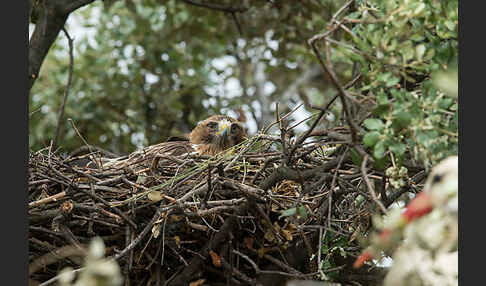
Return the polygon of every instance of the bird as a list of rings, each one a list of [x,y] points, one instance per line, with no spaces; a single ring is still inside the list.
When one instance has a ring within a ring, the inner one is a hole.
[[[246,132],[242,123],[231,117],[226,115],[213,115],[206,119],[199,122],[190,133],[180,136],[170,137],[167,141],[146,147],[140,150],[135,151],[127,156],[107,160],[101,162],[102,168],[112,167],[119,168],[124,166],[138,164],[144,161],[148,162],[152,162],[157,155],[164,156],[212,155],[216,155],[244,141],[246,137]]]
[[[246,132],[243,127],[242,123],[231,117],[224,115],[214,115],[201,122],[193,129],[189,135],[189,141],[197,153],[203,155],[214,155],[241,143],[246,138]]]

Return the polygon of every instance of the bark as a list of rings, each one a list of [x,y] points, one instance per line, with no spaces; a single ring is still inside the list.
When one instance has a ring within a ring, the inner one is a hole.
[[[37,11],[37,17],[35,29],[29,41],[28,70],[29,87],[29,92],[39,75],[40,69],[50,48],[67,21],[69,14],[77,9],[95,1],[96,0],[80,0],[76,1],[62,0],[46,0],[38,2],[40,3],[31,8]]]

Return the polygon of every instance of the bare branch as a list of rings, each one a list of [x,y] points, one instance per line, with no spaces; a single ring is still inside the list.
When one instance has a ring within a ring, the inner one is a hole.
[[[386,209],[382,202],[379,200],[375,192],[367,175],[366,170],[366,164],[369,157],[369,155],[365,155],[367,156],[364,156],[361,167],[361,170],[363,178],[365,181],[369,192],[373,200],[379,207],[383,213],[386,213]]]
[[[73,40],[69,35],[66,29],[62,28],[63,31],[67,38],[69,47],[69,69],[68,78],[66,86],[63,97],[62,103],[59,111],[57,125],[54,139],[53,140],[52,147],[52,151],[56,149],[58,139],[61,127],[61,122],[64,114],[65,106],[69,92],[72,80],[73,66],[74,59],[73,54]]]
[[[210,9],[215,10],[232,13],[241,12],[239,13],[244,12],[248,10],[248,8],[246,7],[239,7],[225,6],[216,4],[208,3],[203,3],[190,0],[180,0],[186,3],[194,6],[206,8]]]

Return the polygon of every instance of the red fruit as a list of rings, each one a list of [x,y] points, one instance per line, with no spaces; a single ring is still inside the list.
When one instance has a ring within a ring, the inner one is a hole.
[[[373,253],[372,255],[371,251],[364,251],[355,261],[353,265],[353,268],[357,269],[361,267],[364,263],[365,262],[371,260],[373,257]]]
[[[433,209],[432,199],[431,195],[425,192],[421,192],[407,205],[407,209],[405,211],[402,215],[406,220],[408,222],[410,222],[418,218],[419,218],[428,213]]]

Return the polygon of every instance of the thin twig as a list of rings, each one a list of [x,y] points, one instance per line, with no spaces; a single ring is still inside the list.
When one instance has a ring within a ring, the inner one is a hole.
[[[378,198],[375,192],[367,175],[366,170],[366,164],[369,157],[367,154],[363,159],[361,167],[361,170],[363,178],[365,181],[369,192],[373,200],[379,207],[383,213],[386,213],[386,209],[383,204]]]
[[[241,12],[239,13],[244,12],[248,10],[248,8],[244,7],[239,7],[225,6],[217,4],[208,3],[204,2],[205,3],[189,0],[180,0],[188,4],[199,7],[206,8],[219,11],[232,13]]]
[[[73,52],[73,40],[69,35],[66,29],[63,26],[62,30],[66,36],[68,40],[69,50],[69,70],[67,83],[65,88],[61,106],[59,111],[56,129],[55,134],[55,136],[53,140],[52,147],[53,151],[56,148],[62,124],[61,125],[62,119],[64,114],[65,106],[69,92],[72,80],[73,66],[74,59]]]

